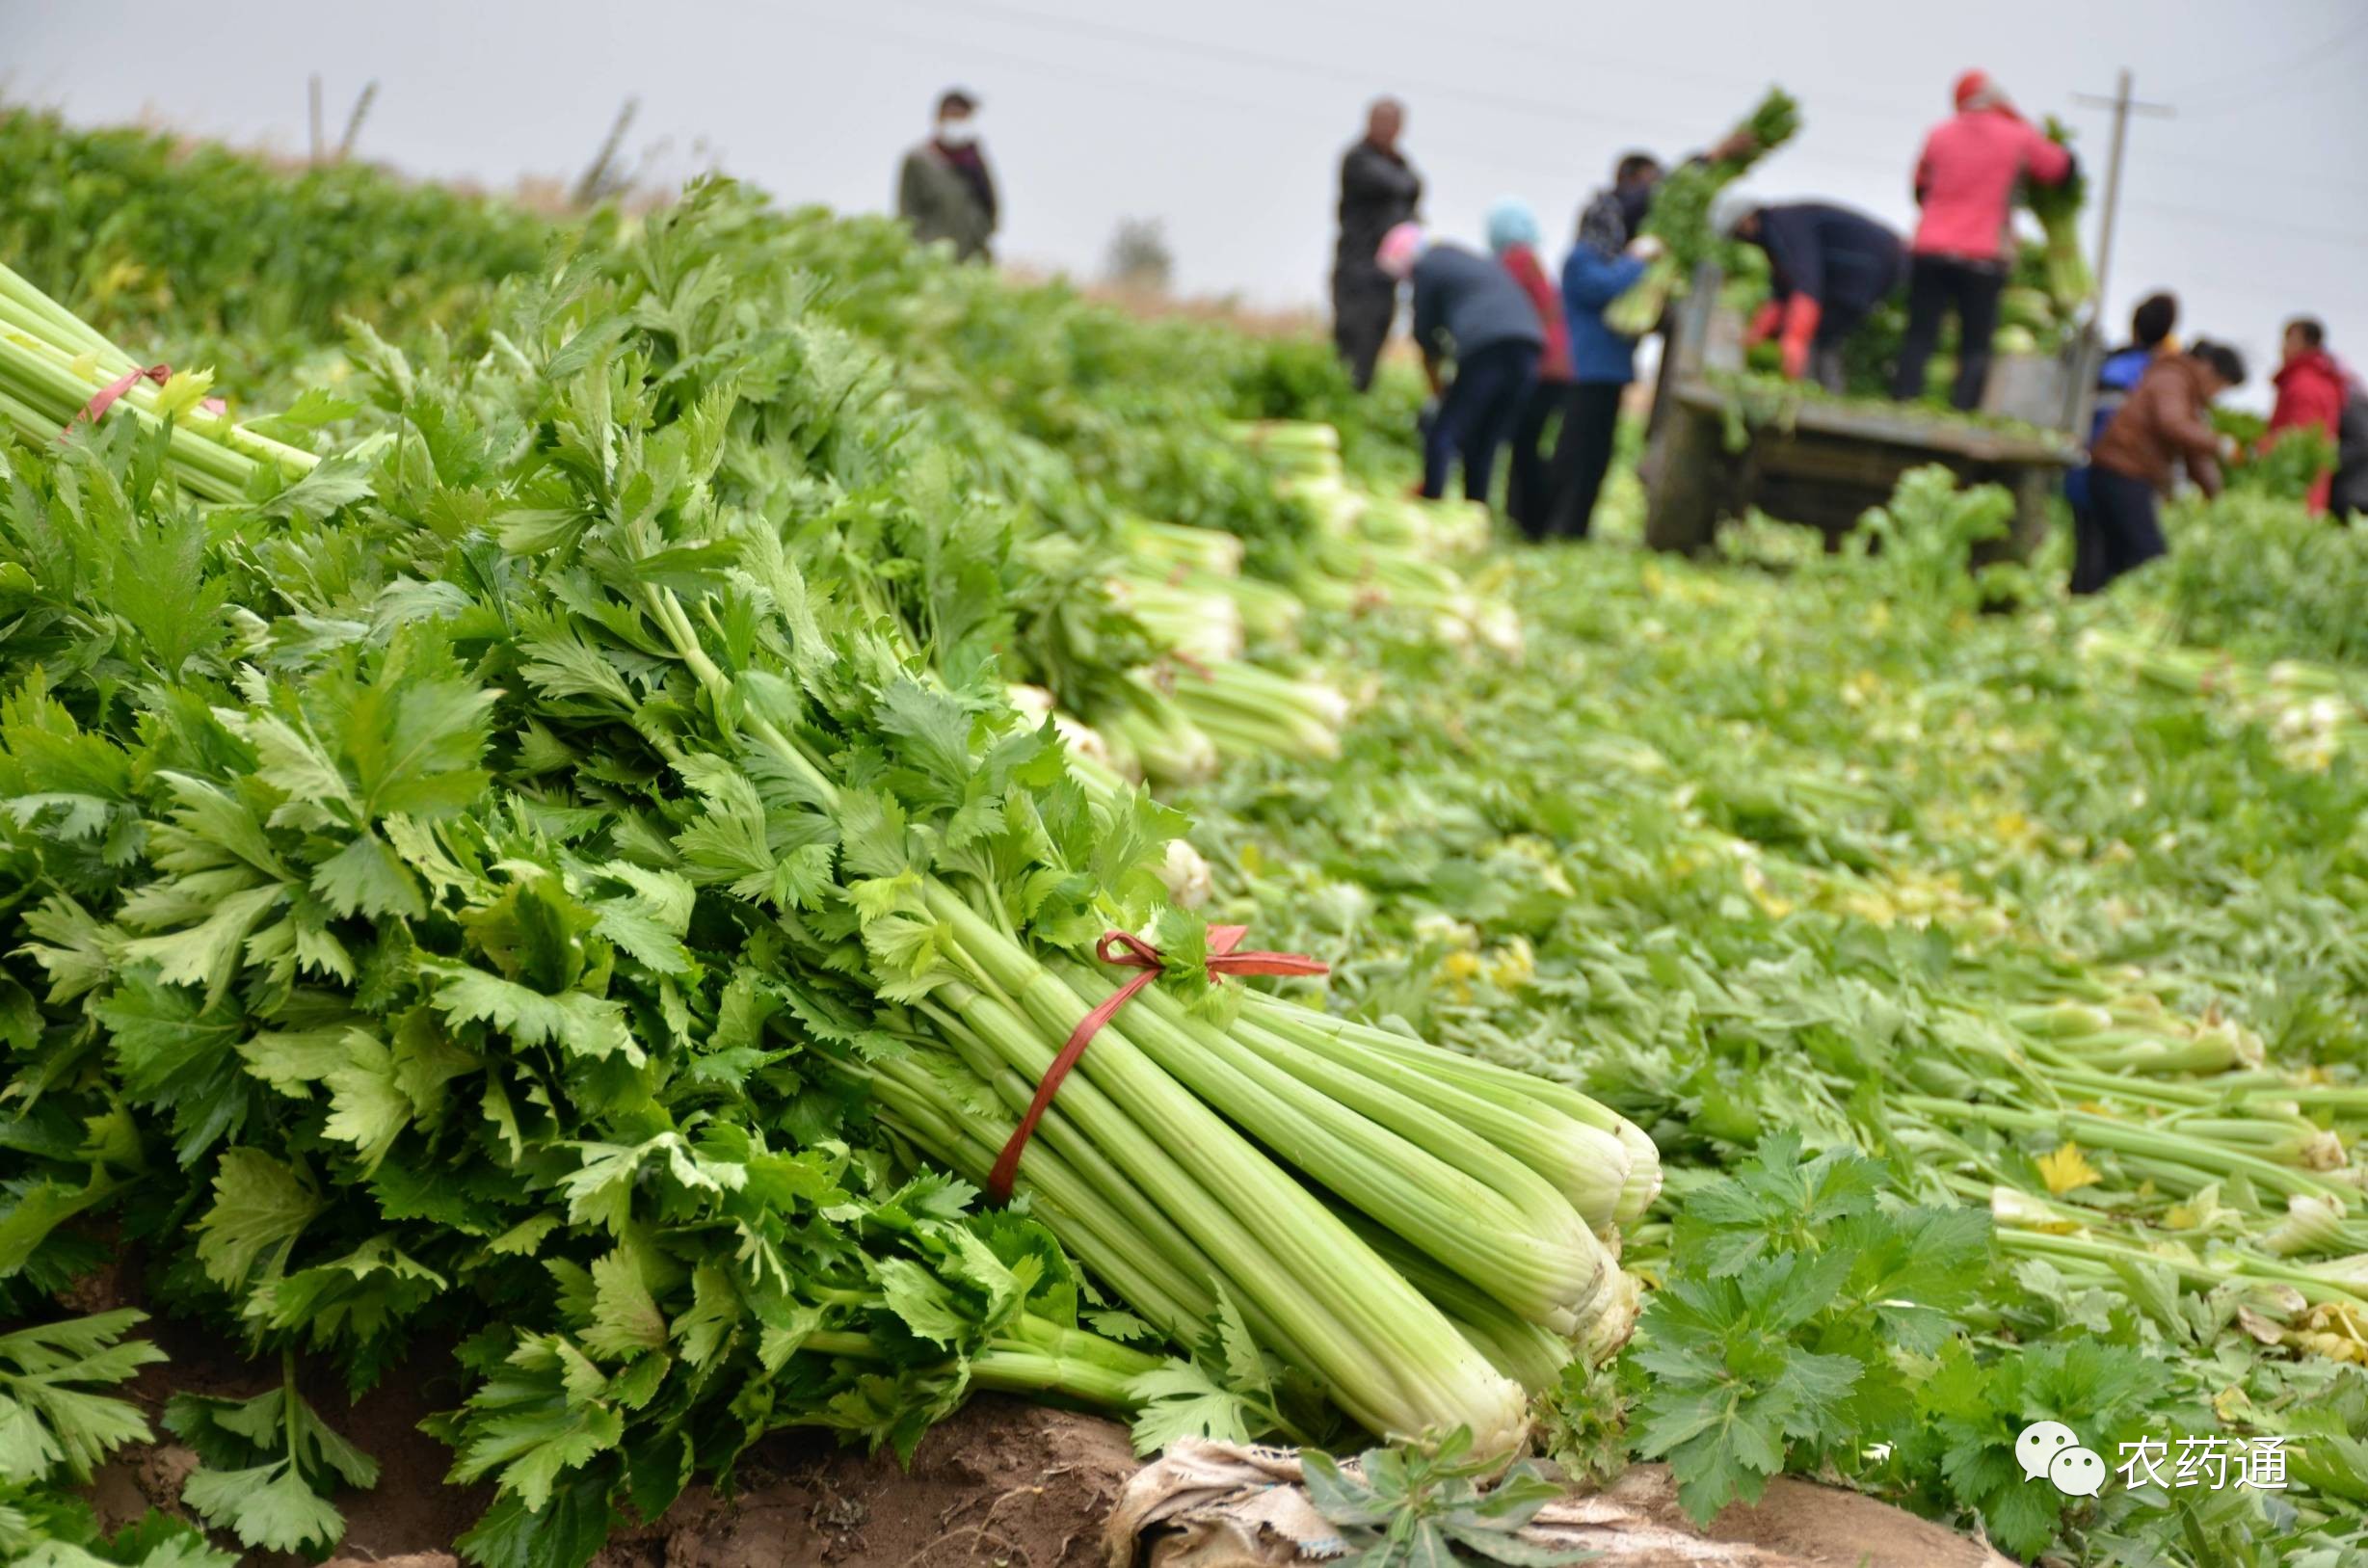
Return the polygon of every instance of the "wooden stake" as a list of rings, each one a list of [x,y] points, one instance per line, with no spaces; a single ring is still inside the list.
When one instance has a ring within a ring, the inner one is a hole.
[[[638,98],[628,97],[624,102],[596,158],[578,181],[572,196],[573,203],[579,207],[593,205],[604,196],[614,175],[613,166],[624,139],[638,110]]]

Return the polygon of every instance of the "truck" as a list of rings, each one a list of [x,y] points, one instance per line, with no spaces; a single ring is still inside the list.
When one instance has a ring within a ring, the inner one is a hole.
[[[2082,462],[2100,352],[2094,329],[2084,329],[2057,354],[2002,355],[1995,360],[1982,412],[2020,422],[2014,426],[1978,423],[1914,405],[1829,401],[1807,394],[1788,403],[1781,418],[1749,423],[1740,417],[1731,378],[1744,371],[1742,319],[1719,300],[1721,277],[1716,263],[1703,263],[1689,293],[1671,307],[1641,467],[1647,493],[1645,541],[1658,549],[1697,553],[1712,545],[1719,521],[1750,510],[1818,528],[1836,543],[1869,508],[1885,502],[1904,471],[1937,462],[1956,471],[1966,483],[2000,483],[2016,497],[2011,533],[1982,553],[2026,559],[2045,533],[2049,502],[2066,469]]]

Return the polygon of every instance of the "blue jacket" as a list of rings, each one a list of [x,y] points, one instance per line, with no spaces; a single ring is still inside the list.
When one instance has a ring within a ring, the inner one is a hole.
[[[1544,335],[1537,311],[1511,273],[1497,260],[1442,241],[1426,247],[1412,269],[1412,338],[1427,355],[1464,359],[1500,342],[1516,341],[1543,348]]]
[[[1634,356],[1636,340],[1612,332],[1602,319],[1605,307],[1642,277],[1647,263],[1626,254],[1607,254],[1582,240],[1573,247],[1562,268],[1561,288],[1568,328],[1575,383],[1627,385],[1635,380]]]

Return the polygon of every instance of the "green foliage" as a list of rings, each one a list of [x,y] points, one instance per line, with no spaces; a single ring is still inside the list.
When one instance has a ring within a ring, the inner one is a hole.
[[[1589,1560],[1595,1553],[1547,1548],[1520,1538],[1518,1532],[1563,1492],[1530,1461],[1505,1466],[1495,1457],[1473,1457],[1471,1432],[1459,1428],[1429,1448],[1404,1447],[1369,1449],[1357,1457],[1351,1472],[1318,1449],[1301,1449],[1302,1481],[1317,1511],[1337,1528],[1347,1553],[1336,1560],[1361,1568],[1385,1568],[1463,1561],[1504,1564],[1509,1568],[1557,1568]]]
[[[1688,1513],[1705,1523],[1730,1501],[1756,1502],[1769,1477],[1787,1468],[1815,1472],[1829,1461],[1848,1467],[1870,1443],[1897,1440],[1913,1417],[1903,1396],[1914,1358],[1931,1358],[1951,1342],[1990,1264],[1988,1223],[1979,1211],[1883,1205],[1877,1198],[1889,1185],[1879,1163],[1838,1149],[1802,1163],[1799,1140],[1787,1132],[1765,1139],[1753,1160],[1690,1195],[1677,1224],[1676,1269],[1650,1302],[1640,1327],[1641,1347],[1627,1364],[1639,1377],[1636,1433],[1643,1455],[1670,1459]]]
[[[0,1482],[24,1485],[60,1475],[87,1482],[94,1466],[118,1446],[148,1440],[148,1425],[134,1404],[102,1391],[127,1379],[141,1367],[165,1360],[162,1352],[146,1340],[124,1340],[123,1333],[146,1317],[142,1312],[123,1310],[20,1328],[0,1337]]]
[[[328,1496],[340,1486],[369,1489],[378,1480],[377,1463],[337,1435],[296,1392],[292,1356],[281,1387],[245,1400],[176,1394],[168,1405],[164,1422],[201,1461],[183,1485],[182,1502],[214,1528],[227,1531],[248,1547],[281,1552],[327,1548],[342,1536],[344,1520]]]
[[[125,1243],[149,1252],[159,1304],[366,1388],[431,1336],[461,1336],[459,1395],[434,1427],[496,1502],[460,1545],[483,1564],[572,1564],[772,1430],[811,1424],[898,1452],[979,1385],[1148,1411],[1141,1436],[1317,1433],[1237,1313],[1219,1312],[1187,1363],[1161,1362],[1027,1212],[981,1213],[963,1184],[911,1175],[856,1080],[908,1051],[964,975],[925,878],[1050,951],[1148,917],[1173,811],[1139,793],[1088,801],[1045,732],[1005,725],[1004,678],[1050,683],[1073,710],[1121,704],[1146,631],[1100,584],[1127,508],[1234,532],[1279,577],[1316,552],[1318,521],[1224,419],[1338,408],[1321,347],[1264,347],[942,267],[880,225],[777,212],[721,186],[627,237],[598,227],[518,262],[506,217],[404,206],[357,171],[333,173],[398,252],[252,298],[235,245],[220,272],[84,277],[67,229],[121,206],[110,267],[155,250],[181,202],[142,137],[132,183],[95,182],[44,217],[50,175],[107,158],[16,116],[0,230],[107,325],[187,342],[221,323],[297,429],[380,441],[267,504],[197,510],[130,430],[12,454],[0,506],[1,1043],[12,1077],[0,1180],[0,1291],[19,1315]],[[2241,1136],[2296,1134],[2280,1095],[2315,1094],[2313,1129],[2356,1137],[2368,775],[2344,746],[2304,756],[2205,682],[2140,681],[2078,633],[2143,625],[2144,598],[1978,617],[1962,558],[1997,501],[1920,477],[1871,526],[1882,548],[1696,567],[1602,548],[1508,564],[1532,629],[1524,659],[1464,657],[1423,628],[1345,607],[1316,632],[1378,689],[1329,768],[1262,757],[1185,798],[1226,917],[1270,946],[1334,953],[1333,1006],[1591,1091],[1648,1126],[1673,1169],[1675,1224],[1639,1227],[1625,1254],[1662,1282],[1618,1389],[1574,1368],[1556,1416],[1566,1448],[1603,1462],[1621,1397],[1701,1508],[1796,1468],[1897,1497],[2016,1550],[2116,1561],[2336,1561],[2357,1530],[2358,1381],[2316,1355],[2357,1298],[2327,1258],[2266,1251],[2299,1163],[2196,1181]],[[2342,532],[2232,499],[2150,574],[2182,635],[2268,655],[2356,658],[2357,583]],[[260,1541],[324,1541],[335,1489],[369,1470],[290,1385],[260,1399],[176,1405],[207,1463],[190,1502]],[[2018,1423],[2046,1416],[2102,1447],[2138,1430],[2296,1434],[2298,1498],[2061,1500],[2007,1468]],[[1503,1503],[1453,1454],[1380,1461],[1331,1498],[1363,1551],[1504,1549]],[[67,1394],[81,1431],[12,1418],[13,1448],[56,1473],[106,1448],[125,1342],[33,1341],[0,1365],[19,1412]],[[49,1490],[0,1489],[0,1550],[52,1562],[216,1563],[193,1532],[157,1523],[107,1544]],[[2104,1095],[2143,1122],[2195,1083],[2239,1098],[2173,1161],[2085,1144],[2062,1196],[2063,1124]],[[349,247],[270,175],[203,159],[200,206]],[[1344,434],[1352,468],[1398,462],[1381,415]],[[2213,1080],[2210,1053],[2266,1057],[2261,1097]],[[2088,1079],[2056,1010],[2109,1019]],[[300,398],[293,368],[329,355],[341,391]],[[334,347],[325,319],[360,302],[367,325]]]
[[[2211,503],[2191,502],[2167,508],[2166,526],[2173,545],[2170,557],[2146,574],[2175,634],[2183,641],[2232,650],[2253,659],[2311,659],[2356,666],[2368,662],[2368,536],[2308,514],[2297,501],[2235,490]]]
[[[2225,475],[2230,491],[2288,501],[2302,501],[2316,483],[2336,466],[2337,447],[2331,436],[2314,426],[2282,430],[2274,439],[2264,438],[2261,447],[2246,446],[2241,460],[2229,465]]]
[[[110,1537],[102,1532],[90,1506],[81,1500],[13,1482],[0,1482],[0,1555],[18,1568],[233,1568],[240,1559],[235,1554],[215,1549],[199,1529],[185,1521],[152,1510]]]
[[[400,182],[367,166],[339,164],[261,177],[251,158],[144,128],[69,132],[48,112],[0,108],[0,188],[15,194],[0,203],[0,255],[102,331],[186,366],[201,342],[230,396],[260,407],[253,384],[306,353],[305,344],[335,340],[348,314],[404,333],[468,322],[501,278],[536,267],[550,242],[551,225],[514,207],[434,185]]]

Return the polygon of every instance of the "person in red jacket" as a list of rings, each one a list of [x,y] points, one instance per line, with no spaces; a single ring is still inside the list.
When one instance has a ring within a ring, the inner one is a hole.
[[[1944,315],[1954,309],[1959,329],[1958,367],[1951,402],[1962,412],[1978,409],[1985,385],[1998,304],[2011,258],[2010,222],[2017,187],[2025,178],[2055,187],[2072,178],[2076,169],[2070,152],[2022,119],[1984,71],[1970,70],[1955,84],[1956,116],[1929,133],[1917,165],[1914,192],[1922,212],[1911,249],[1907,324],[1893,387],[1895,398],[1909,402],[1923,393],[1927,362],[1936,347]]]
[[[1572,387],[1572,359],[1559,291],[1545,274],[1536,252],[1540,230],[1532,207],[1515,197],[1495,202],[1487,216],[1487,239],[1493,252],[1521,286],[1537,312],[1546,337],[1535,376],[1513,426],[1506,501],[1508,515],[1526,537],[1534,542],[1544,537],[1555,499],[1542,442],[1549,423],[1565,411]]]
[[[2284,328],[2281,364],[2273,377],[2276,394],[2262,443],[2263,451],[2285,430],[2315,428],[2331,442],[2337,439],[2347,396],[2345,374],[2326,349],[2324,324],[2311,317],[2299,317]],[[2308,492],[2307,502],[2314,515],[2326,513],[2334,474],[2323,470]]]

